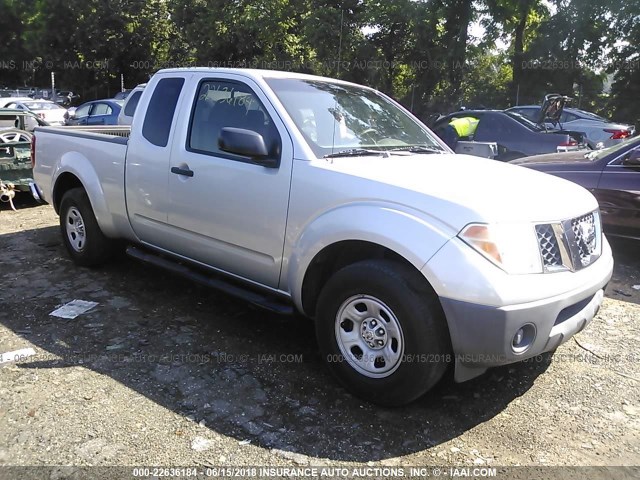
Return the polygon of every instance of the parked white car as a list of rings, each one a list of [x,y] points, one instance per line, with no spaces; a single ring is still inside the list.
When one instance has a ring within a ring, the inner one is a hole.
[[[29,97],[0,97],[0,108],[7,108],[7,107],[10,103],[28,101],[32,101],[33,99]]]
[[[190,68],[159,71],[143,91],[131,127],[87,127],[86,131],[54,128],[36,129],[33,150],[35,190],[59,212],[62,239],[72,259],[79,265],[94,266],[106,262],[122,240],[129,255],[281,313],[296,310],[314,319],[321,354],[338,380],[355,394],[383,405],[399,405],[416,399],[436,384],[451,364],[458,382],[476,377],[491,367],[515,362],[554,350],[587,325],[597,313],[613,270],[612,252],[602,232],[598,202],[586,189],[560,178],[492,160],[455,154],[402,106],[373,89],[333,79],[267,70]]]
[[[63,107],[51,101],[45,100],[36,100],[30,99],[28,100],[16,100],[7,103],[5,108],[17,109],[19,110],[30,111],[51,125],[65,125],[65,114],[67,110]]]

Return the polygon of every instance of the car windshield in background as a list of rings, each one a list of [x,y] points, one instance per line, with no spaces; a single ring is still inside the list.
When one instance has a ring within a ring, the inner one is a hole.
[[[518,122],[530,129],[537,131],[544,131],[545,129],[539,125],[533,122],[526,117],[518,113],[514,112],[506,111],[505,113]]]
[[[30,109],[31,110],[49,110],[62,109],[64,108],[54,103],[44,102],[24,102],[24,105]]]
[[[605,122],[609,122],[610,121],[598,115],[591,112],[583,111],[585,110],[576,109],[575,111],[579,113],[585,117],[585,118],[590,119],[597,120]]]
[[[267,82],[280,100],[316,155],[320,157],[342,153],[349,154],[359,153],[364,154],[372,150],[378,151],[403,150],[421,152],[445,152],[433,135],[385,97],[372,90],[355,86],[316,80],[267,78]]]

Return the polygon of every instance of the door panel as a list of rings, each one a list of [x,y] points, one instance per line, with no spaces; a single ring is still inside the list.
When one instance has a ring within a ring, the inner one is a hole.
[[[89,104],[80,107],[75,111],[73,119],[71,123],[73,125],[86,125],[89,116],[92,108],[93,108],[93,104]]]
[[[181,76],[162,76],[153,89],[148,90],[152,93],[150,99],[143,99],[149,105],[141,104],[145,110],[145,116],[136,127],[132,129],[128,145],[126,167],[126,188],[127,206],[130,222],[134,231],[140,240],[146,243],[166,249],[169,245],[167,237],[168,227],[167,223],[168,201],[169,196],[167,183],[169,175],[171,150],[169,141],[176,127],[175,111],[179,111],[184,94],[184,82],[191,74],[185,74]]]
[[[96,103],[93,107],[87,123],[90,125],[105,125],[105,120],[112,112],[112,108],[108,104],[102,103]]]
[[[605,226],[605,232],[628,236],[640,237],[640,167],[624,166],[621,159],[613,164],[606,166],[599,181],[597,189],[593,192],[598,200],[602,214],[602,219]]]
[[[217,78],[204,80],[198,84],[193,118],[181,118],[180,123],[185,142],[175,142],[170,165],[176,173],[169,174],[169,196],[170,206],[168,221],[171,227],[171,250],[197,261],[276,289],[278,284],[282,259],[292,165],[293,147],[285,128],[259,87],[248,80],[244,83]],[[261,133],[272,158],[280,158],[279,168],[269,168],[252,163],[250,159],[222,151],[218,148],[218,137],[223,127],[243,128]],[[190,170],[192,176],[180,174]]]

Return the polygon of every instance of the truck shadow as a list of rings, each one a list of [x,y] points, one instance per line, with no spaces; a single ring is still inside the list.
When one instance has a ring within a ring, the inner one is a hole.
[[[636,241],[622,238],[608,237],[610,243],[614,254],[615,263],[614,276],[608,286],[606,293],[608,297],[621,301],[632,303],[640,305],[640,277],[637,276],[640,271],[640,256],[638,252],[640,248],[640,241]]]
[[[41,205],[33,197],[30,192],[18,191],[13,199],[13,203],[17,211],[19,210],[27,208],[31,208]],[[0,202],[0,212],[5,211],[12,211],[9,202]]]
[[[19,365],[23,369],[61,369],[78,365],[109,377],[169,410],[205,423],[207,429],[287,455],[295,453],[341,461],[375,461],[422,451],[456,437],[502,412],[511,401],[524,394],[551,363],[547,354],[532,361],[491,370],[483,376],[463,384],[455,384],[448,377],[424,398],[404,408],[384,409],[350,396],[332,379],[318,353],[311,322],[301,318],[279,317],[160,271],[125,259],[97,271],[75,267],[66,257],[55,226],[0,236],[0,267],[3,272],[15,272],[0,279],[0,293],[4,306],[3,325],[44,351]],[[99,306],[71,321],[48,315],[55,307],[74,299],[97,301]],[[83,399],[68,399],[69,408]]]

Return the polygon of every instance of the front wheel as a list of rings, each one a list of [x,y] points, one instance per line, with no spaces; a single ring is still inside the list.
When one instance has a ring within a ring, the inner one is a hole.
[[[100,229],[86,192],[81,188],[75,188],[66,192],[63,197],[59,208],[61,234],[66,248],[74,262],[79,265],[90,267],[97,266],[106,262],[111,258],[113,251],[113,241],[105,236]]]
[[[436,296],[418,272],[407,266],[387,260],[372,260],[359,262],[341,269],[332,276],[323,289],[318,301],[316,332],[321,352],[334,375],[352,393],[369,401],[388,406],[396,406],[408,403],[423,395],[441,379],[451,359],[448,329]]]

